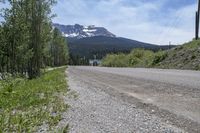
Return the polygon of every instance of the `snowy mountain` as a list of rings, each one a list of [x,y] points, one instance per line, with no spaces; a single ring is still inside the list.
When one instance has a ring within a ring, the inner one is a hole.
[[[74,38],[79,39],[89,37],[101,36],[110,37],[116,37],[115,35],[110,32],[106,29],[102,27],[95,27],[94,25],[86,26],[81,25],[77,24],[73,25],[66,25],[56,24],[57,23],[53,24],[53,26],[59,29],[65,37],[70,38]]]

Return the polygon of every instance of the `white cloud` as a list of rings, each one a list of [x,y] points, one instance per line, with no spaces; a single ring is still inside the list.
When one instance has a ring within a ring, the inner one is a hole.
[[[182,7],[177,10],[173,9],[169,10],[166,12],[163,11],[163,5],[166,0],[157,0],[145,3],[140,1],[120,0],[99,0],[98,2],[94,0],[88,0],[86,3],[85,0],[59,0],[58,4],[54,10],[57,13],[58,17],[54,19],[54,22],[65,24],[72,24],[77,23],[86,25],[90,25],[92,24],[105,27],[118,36],[126,37],[137,40],[147,42],[158,44],[165,45],[170,41],[174,44],[179,44],[192,39],[194,35],[194,24],[195,4]],[[131,1],[131,4],[127,3]]]

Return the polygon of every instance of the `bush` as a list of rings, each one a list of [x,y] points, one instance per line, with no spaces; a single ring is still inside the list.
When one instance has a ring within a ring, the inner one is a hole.
[[[125,54],[110,54],[108,55],[103,59],[102,64],[103,66],[110,67],[128,67],[128,59]]]
[[[127,55],[123,54],[110,54],[105,57],[102,62],[102,66],[113,67],[151,67],[151,66],[156,64],[165,59],[167,54],[166,53],[161,51],[157,53],[154,53],[153,51],[141,49],[134,49],[128,54]]]
[[[153,65],[155,65],[159,63],[164,60],[167,56],[167,53],[163,51],[158,51],[160,52],[155,53],[154,58],[152,64]]]
[[[132,67],[148,67],[150,66],[154,56],[154,53],[153,52],[149,50],[140,49],[137,49],[133,50],[130,54],[131,59],[137,58],[138,62],[137,64],[133,64]]]

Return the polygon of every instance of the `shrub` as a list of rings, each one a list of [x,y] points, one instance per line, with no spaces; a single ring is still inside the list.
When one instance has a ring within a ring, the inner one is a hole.
[[[110,54],[108,55],[103,59],[102,64],[103,66],[110,67],[127,67],[128,65],[128,60],[125,54],[112,54],[114,55]]]
[[[154,54],[153,52],[149,50],[139,49],[135,49],[133,50],[132,50],[130,54],[127,55],[123,54],[110,54],[105,57],[102,62],[102,66],[113,67],[147,67],[151,66],[153,60]]]
[[[148,67],[150,66],[153,59],[154,52],[153,54],[153,52],[149,50],[139,49],[135,49],[128,55],[129,59],[130,63],[129,61],[130,66],[135,67]]]
[[[153,65],[155,65],[159,63],[164,60],[167,56],[167,53],[163,51],[158,51],[160,52],[155,53],[154,58],[152,64]]]

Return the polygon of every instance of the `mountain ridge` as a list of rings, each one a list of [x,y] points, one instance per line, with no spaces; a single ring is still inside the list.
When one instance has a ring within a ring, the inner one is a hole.
[[[62,32],[63,36],[67,37],[68,38],[74,38],[79,39],[88,37],[99,36],[115,37],[117,36],[107,30],[106,28],[102,27],[97,27],[94,25],[84,26],[79,24],[71,25],[66,25],[55,23],[52,25],[57,28]]]
[[[70,51],[73,54],[82,57],[92,58],[94,54],[95,55],[99,58],[101,59],[102,58],[107,54],[112,53],[127,53],[131,51],[132,49],[137,48],[147,49],[150,50],[157,51],[161,49],[163,49],[161,50],[169,49],[169,46],[160,46],[152,44],[150,44],[133,40],[119,37],[114,38],[112,37],[99,36],[95,36],[93,37],[83,38],[75,40],[72,41],[68,39],[68,43]],[[174,46],[170,46],[170,48],[172,47]]]

